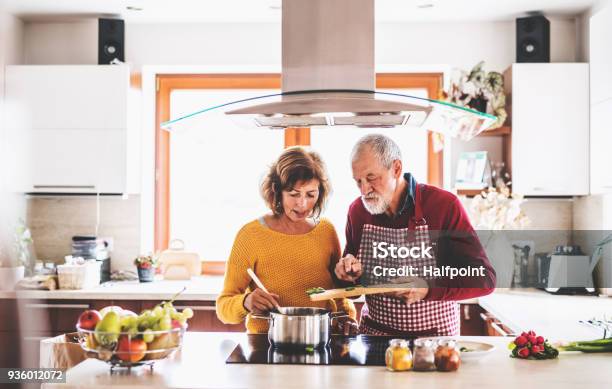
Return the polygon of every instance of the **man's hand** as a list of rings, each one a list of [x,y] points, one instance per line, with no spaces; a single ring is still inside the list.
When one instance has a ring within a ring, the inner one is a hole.
[[[350,254],[345,257],[341,258],[336,265],[334,270],[336,277],[340,280],[345,281],[354,282],[361,276],[362,272],[362,267],[360,261]]]
[[[412,278],[411,281],[415,284],[414,288],[407,289],[406,291],[393,292],[389,293],[397,298],[401,299],[408,305],[423,300],[427,296],[429,289],[427,282],[425,280],[418,278]]]
[[[264,313],[274,309],[279,306],[278,299],[279,301],[279,296],[273,293],[269,294],[265,292],[262,289],[258,288],[252,292],[248,294],[244,301],[244,306],[249,312],[260,313]]]
[[[359,327],[357,322],[353,319],[349,317],[337,317],[332,322],[332,334],[339,334],[347,336],[357,335],[359,332]]]

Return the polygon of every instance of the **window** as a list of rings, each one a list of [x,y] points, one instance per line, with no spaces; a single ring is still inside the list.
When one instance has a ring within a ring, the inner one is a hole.
[[[259,193],[259,184],[269,165],[284,148],[284,133],[280,130],[258,129],[244,129],[228,120],[223,112],[212,112],[190,120],[194,128],[182,128],[171,134],[170,141],[170,237],[184,240],[187,250],[198,252],[203,260],[224,261],[229,255],[235,235],[243,225],[268,211]],[[225,90],[201,89],[197,90],[176,90],[171,93],[171,117],[178,117],[218,103],[276,92],[268,90]]]
[[[428,132],[421,130],[401,127],[397,128],[339,129],[341,128],[311,129],[311,144],[313,149],[320,153],[327,167],[333,191],[323,215],[333,223],[336,228],[342,247],[344,247],[346,218],[349,205],[360,195],[359,191],[352,177],[350,154],[353,147],[359,138],[370,133],[379,133],[390,137],[398,144],[402,152],[404,172],[412,172],[418,182],[427,182],[427,148]],[[422,89],[400,90],[394,88],[393,93],[400,93],[423,97],[427,97],[427,91]]]

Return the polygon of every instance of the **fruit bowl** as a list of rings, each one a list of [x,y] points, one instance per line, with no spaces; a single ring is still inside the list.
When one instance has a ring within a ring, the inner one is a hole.
[[[130,367],[145,365],[153,365],[155,361],[167,358],[176,350],[181,347],[184,333],[186,328],[182,327],[156,331],[148,330],[140,332],[136,331],[118,332],[107,332],[96,330],[84,329],[77,325],[79,342],[88,357],[92,357],[111,364],[111,369],[115,367]]]

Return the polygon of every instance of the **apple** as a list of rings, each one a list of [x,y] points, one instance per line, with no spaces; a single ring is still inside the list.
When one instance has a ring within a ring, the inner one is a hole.
[[[78,319],[77,326],[82,329],[89,330],[94,330],[97,324],[101,319],[100,313],[96,310],[86,310],[80,315]]]
[[[146,343],[142,339],[138,339],[134,338],[131,339],[127,336],[121,336],[119,339],[116,351],[116,354],[118,358],[126,362],[137,362],[144,358],[147,347]]]
[[[186,324],[188,323],[181,324],[181,322],[180,321],[176,319],[172,319],[172,329],[183,328],[185,328],[186,329],[188,325]]]

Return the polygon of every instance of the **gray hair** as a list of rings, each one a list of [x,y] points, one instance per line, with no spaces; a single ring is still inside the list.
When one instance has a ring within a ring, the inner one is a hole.
[[[366,147],[373,151],[379,161],[385,168],[390,169],[394,160],[401,160],[402,158],[400,148],[393,140],[386,136],[381,134],[369,134],[359,139],[352,150],[351,157],[351,161],[354,162],[359,158]]]

